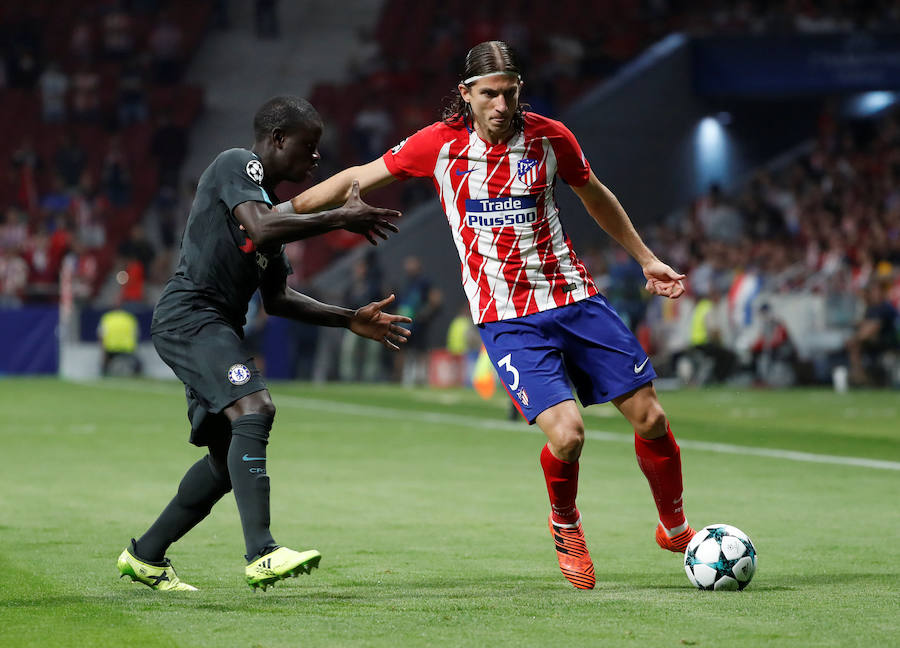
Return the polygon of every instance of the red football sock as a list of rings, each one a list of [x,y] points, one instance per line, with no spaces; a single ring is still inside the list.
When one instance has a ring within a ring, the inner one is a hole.
[[[675,529],[686,523],[682,502],[683,488],[680,450],[667,423],[666,435],[655,439],[644,439],[635,433],[635,448],[638,464],[648,481],[659,513],[659,520],[667,530]]]
[[[551,505],[553,521],[560,524],[573,524],[578,521],[579,514],[575,503],[577,491],[579,465],[577,460],[573,462],[565,462],[555,457],[551,452],[548,445],[544,445],[540,459],[544,474]]]

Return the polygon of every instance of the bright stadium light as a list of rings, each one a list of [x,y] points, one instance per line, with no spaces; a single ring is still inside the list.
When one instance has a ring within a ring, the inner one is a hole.
[[[896,103],[900,100],[900,92],[880,90],[862,93],[851,97],[847,103],[846,110],[848,116],[859,118],[863,118],[870,117],[877,114]]]
[[[694,136],[694,141],[697,179],[701,187],[705,187],[714,182],[720,182],[727,178],[728,172],[728,153],[729,143],[727,133],[723,125],[723,120],[712,116],[708,116],[701,119],[697,125]]]

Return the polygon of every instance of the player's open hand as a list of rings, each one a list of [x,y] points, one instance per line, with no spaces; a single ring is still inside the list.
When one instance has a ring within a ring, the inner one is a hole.
[[[390,296],[380,301],[371,303],[356,310],[350,322],[350,328],[355,334],[381,342],[388,350],[399,351],[399,345],[407,341],[410,331],[396,323],[408,323],[412,321],[409,317],[402,316],[383,312],[383,308],[395,300],[393,293]]]
[[[685,288],[682,281],[686,276],[675,271],[668,265],[658,260],[654,260],[643,267],[643,272],[647,280],[645,287],[647,291],[652,294],[659,295],[672,299],[676,299],[685,293]]]
[[[397,233],[400,229],[391,221],[402,215],[397,210],[373,207],[364,202],[360,197],[359,180],[353,180],[350,196],[343,206],[339,209],[342,217],[342,228],[355,233],[364,235],[372,245],[378,245],[375,236],[387,240],[387,231]]]

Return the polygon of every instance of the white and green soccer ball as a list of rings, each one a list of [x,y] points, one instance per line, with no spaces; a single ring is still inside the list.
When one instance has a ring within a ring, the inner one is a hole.
[[[742,590],[748,585],[755,573],[757,564],[757,553],[749,537],[738,528],[725,524],[713,524],[705,527],[696,533],[687,546],[684,557],[684,567],[690,581],[698,588],[704,590]]]

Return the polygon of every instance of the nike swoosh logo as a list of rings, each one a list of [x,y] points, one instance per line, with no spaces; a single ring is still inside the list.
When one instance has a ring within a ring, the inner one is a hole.
[[[639,365],[634,365],[634,373],[637,374],[641,372],[643,370],[649,359],[649,357],[648,357]]]
[[[474,171],[475,169],[462,170],[458,169],[455,172],[457,176],[461,176],[465,175]]]
[[[250,457],[245,453],[242,458],[242,460],[246,462],[253,461],[265,461],[267,457]]]

